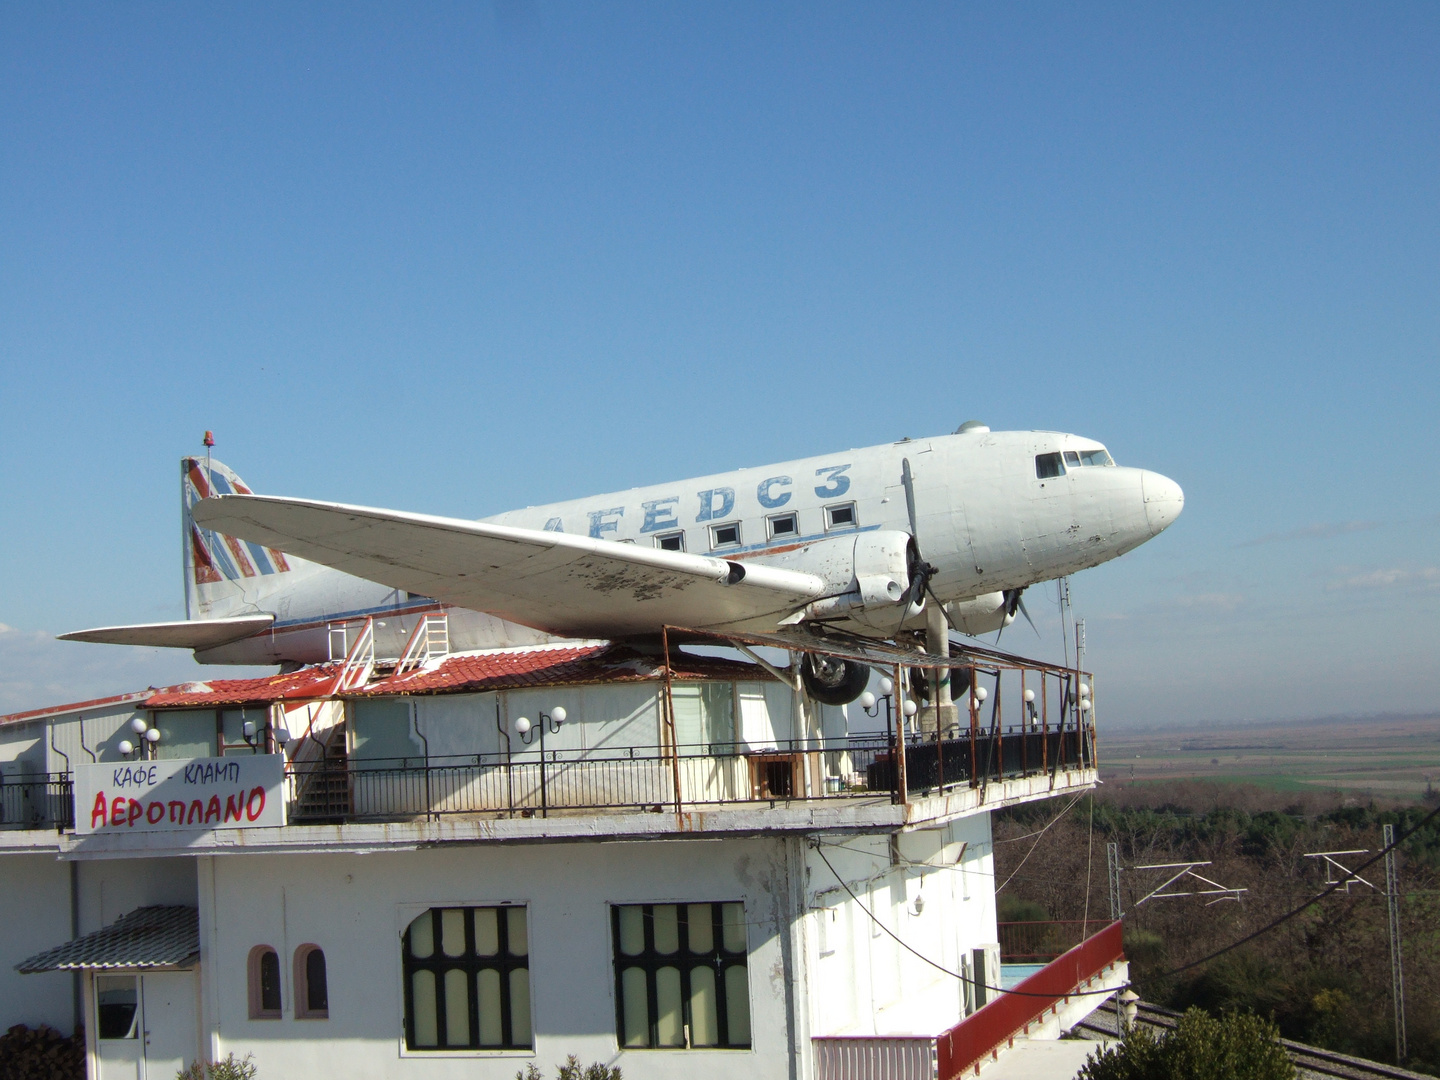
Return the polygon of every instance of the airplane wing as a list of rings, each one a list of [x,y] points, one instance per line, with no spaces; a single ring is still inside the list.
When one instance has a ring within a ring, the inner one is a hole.
[[[663,626],[772,628],[793,611],[826,591],[824,580],[806,573],[559,533],[362,507],[269,496],[229,495],[204,499],[192,506],[193,519],[205,528],[265,545],[363,578],[566,637],[612,637],[657,631]]]
[[[216,647],[251,636],[269,628],[276,619],[271,613],[207,620],[191,620],[95,628],[58,635],[59,640],[158,647],[204,649]]]

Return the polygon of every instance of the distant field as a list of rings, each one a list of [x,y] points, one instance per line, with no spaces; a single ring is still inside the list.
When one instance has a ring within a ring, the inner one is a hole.
[[[1211,781],[1253,784],[1281,791],[1334,791],[1401,798],[1419,797],[1430,785],[1440,789],[1440,716],[1419,717],[1197,725],[1106,731],[1102,723],[1099,734],[1100,777],[1105,780],[1148,782],[1193,778]]]

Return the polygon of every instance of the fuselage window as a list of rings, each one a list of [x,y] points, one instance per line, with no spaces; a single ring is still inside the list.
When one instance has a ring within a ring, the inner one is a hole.
[[[1036,460],[1036,474],[1038,478],[1043,479],[1057,477],[1064,474],[1064,468],[1062,464],[1062,457],[1060,453],[1037,454]]]
[[[741,541],[740,523],[734,522],[726,524],[711,526],[712,538],[712,548],[732,547],[740,545]]]
[[[659,535],[655,537],[655,545],[663,550],[678,551],[685,551],[684,533],[681,531]]]
[[[1113,460],[1105,449],[1084,450],[1079,455],[1081,463],[1085,466],[1114,466]]]
[[[1067,467],[1076,468],[1080,467],[1081,461],[1078,453],[1068,450],[1064,452],[1064,462]]]
[[[857,523],[855,503],[847,503],[834,506],[826,507],[826,523],[827,529],[840,529],[854,527]]]
[[[776,515],[769,518],[769,528],[771,538],[777,538],[794,536],[799,534],[797,514],[793,513]]]

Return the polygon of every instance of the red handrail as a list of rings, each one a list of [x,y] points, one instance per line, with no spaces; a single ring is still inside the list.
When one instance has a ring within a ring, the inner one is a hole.
[[[1110,965],[1124,959],[1122,923],[1116,921],[1020,982],[937,1038],[938,1080],[953,1080],[1087,981]]]

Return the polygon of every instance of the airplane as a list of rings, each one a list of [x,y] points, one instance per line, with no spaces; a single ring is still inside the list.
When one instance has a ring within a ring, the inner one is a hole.
[[[751,634],[840,631],[876,640],[929,640],[932,651],[948,652],[948,629],[972,636],[1002,629],[1015,619],[1024,589],[1116,558],[1157,535],[1179,517],[1184,501],[1180,485],[1156,472],[1117,465],[1101,443],[1078,435],[1041,431],[1001,431],[971,420],[951,433],[513,511],[475,521],[253,493],[233,471],[208,457],[182,459],[187,621],[73,631],[61,639],[193,648],[198,662],[299,665],[330,659],[329,626],[341,621],[373,618],[377,655],[397,655],[418,619],[443,609],[449,616],[451,650],[530,645],[556,640],[658,636],[664,627]],[[800,671],[808,691],[830,705],[856,699],[870,672],[854,662],[809,661]]]

